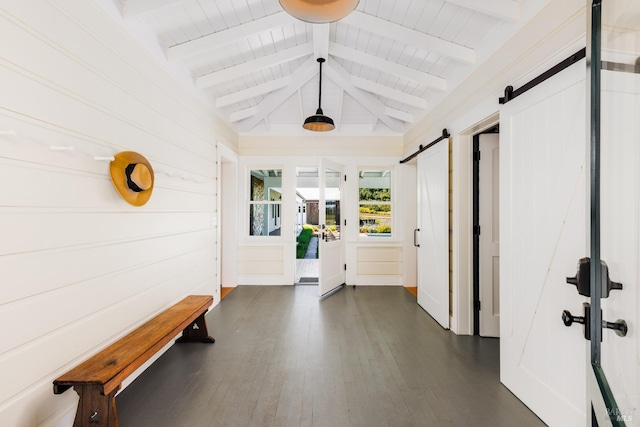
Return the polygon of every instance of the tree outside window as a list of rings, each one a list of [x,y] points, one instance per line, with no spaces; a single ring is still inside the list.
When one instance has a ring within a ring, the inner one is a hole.
[[[359,230],[361,236],[382,237],[390,237],[392,230],[391,170],[359,170]]]

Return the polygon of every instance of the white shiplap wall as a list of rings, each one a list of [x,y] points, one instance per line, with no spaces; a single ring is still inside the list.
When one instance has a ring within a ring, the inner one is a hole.
[[[117,22],[95,3],[81,0],[4,2],[0,7],[0,188],[0,327],[2,331],[0,354],[0,426],[65,425],[75,409],[76,394],[71,390],[60,396],[53,395],[52,379],[187,294],[213,294],[218,303],[216,261],[217,143],[236,144],[234,133],[215,119],[209,108],[173,79],[121,29]],[[128,149],[146,155],[157,173],[153,195],[145,207],[133,208],[118,196],[108,176],[108,162],[94,160],[94,156],[109,156]],[[74,151],[51,151],[50,146],[74,147]]]

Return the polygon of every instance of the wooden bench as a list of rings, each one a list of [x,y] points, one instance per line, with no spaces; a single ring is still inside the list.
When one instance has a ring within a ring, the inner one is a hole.
[[[205,318],[205,314],[213,302],[213,297],[206,295],[191,295],[182,300],[55,380],[53,384],[55,394],[61,394],[72,386],[80,397],[73,427],[117,427],[118,423],[116,411],[115,396],[125,378],[141,366],[182,331],[182,336],[175,342],[197,342],[214,343],[214,339],[208,335]]]

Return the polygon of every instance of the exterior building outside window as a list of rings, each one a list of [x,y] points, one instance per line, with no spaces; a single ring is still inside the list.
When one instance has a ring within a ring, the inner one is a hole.
[[[282,169],[255,169],[250,171],[249,231],[249,236],[279,236],[281,233],[281,214],[282,192]]]

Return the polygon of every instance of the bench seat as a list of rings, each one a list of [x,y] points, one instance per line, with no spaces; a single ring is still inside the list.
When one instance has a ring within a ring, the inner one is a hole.
[[[182,336],[175,342],[199,342],[212,343],[216,341],[208,335],[204,316],[213,302],[213,297],[209,295],[191,295],[177,303],[61,376],[54,381],[54,394],[61,394],[72,386],[80,396],[74,427],[89,426],[118,426],[115,405],[115,395],[124,380],[182,331]]]

